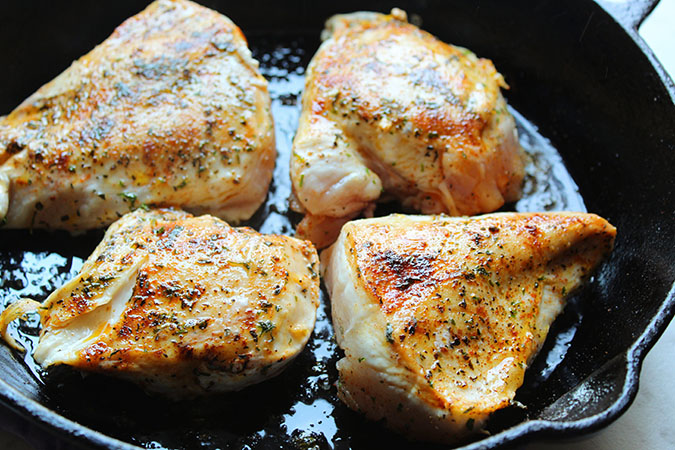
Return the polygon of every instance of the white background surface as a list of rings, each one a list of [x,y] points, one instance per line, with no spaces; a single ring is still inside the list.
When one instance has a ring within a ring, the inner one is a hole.
[[[675,325],[671,324],[646,358],[642,370],[640,387],[636,400],[628,411],[610,426],[590,436],[578,438],[573,441],[539,442],[526,445],[522,450],[612,450],[647,449],[660,450],[675,449],[675,415],[673,411],[675,404],[675,381],[672,376],[675,372]],[[671,76],[675,78],[675,0],[661,0],[654,12],[650,15],[640,29],[640,33],[653,50]],[[0,431],[0,450],[33,450],[23,440],[11,434]]]

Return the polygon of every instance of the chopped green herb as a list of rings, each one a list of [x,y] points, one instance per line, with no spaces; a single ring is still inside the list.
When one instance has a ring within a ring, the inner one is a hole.
[[[264,321],[262,321],[258,322],[258,326],[261,330],[260,336],[264,335],[265,333],[270,332],[276,327],[275,324],[268,320]]]
[[[392,343],[394,342],[393,335],[393,328],[391,324],[389,323],[387,323],[385,333],[385,337],[388,343]]]
[[[131,208],[133,208],[137,199],[137,195],[134,193],[124,192],[117,194],[125,200],[130,202]]]

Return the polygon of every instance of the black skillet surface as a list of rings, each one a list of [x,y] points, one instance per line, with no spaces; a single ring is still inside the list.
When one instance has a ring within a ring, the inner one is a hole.
[[[333,13],[366,9],[385,11],[396,5],[423,19],[423,28],[446,41],[462,45],[493,60],[512,88],[506,94],[519,124],[523,144],[532,156],[525,198],[507,210],[586,209],[608,218],[619,229],[616,250],[587,287],[575,296],[555,325],[516,398],[526,409],[511,408],[494,416],[488,427],[493,436],[468,444],[468,448],[492,448],[537,435],[574,435],[603,427],[624,411],[636,395],[640,363],[675,311],[675,202],[671,169],[675,164],[675,90],[635,32],[635,26],[651,6],[640,2],[628,9],[610,5],[624,21],[625,29],[595,3],[583,0],[526,2],[474,1],[341,2],[336,6],[300,1],[283,3],[254,0],[244,3],[209,1],[203,3],[231,17],[244,31],[271,84],[279,152],[275,179],[267,203],[248,224],[262,231],[290,233],[294,218],[287,213],[288,151],[298,115],[303,68],[315,50],[323,21]],[[408,443],[347,409],[335,398],[335,362],[339,355],[333,343],[325,295],[315,333],[307,349],[282,376],[242,392],[193,402],[171,403],[148,397],[132,385],[98,376],[84,377],[66,370],[46,374],[39,372],[31,360],[0,346],[0,401],[43,430],[20,429],[38,447],[78,445],[117,448],[287,448],[403,448]],[[111,33],[116,25],[145,6],[135,1],[73,3],[34,2],[3,3],[0,7],[0,49],[4,62],[0,77],[0,111],[6,112]],[[40,299],[74,273],[101,237],[100,231],[74,238],[62,233],[4,231],[0,231],[1,298],[4,305],[22,295]],[[29,322],[16,331],[29,347],[36,331]]]

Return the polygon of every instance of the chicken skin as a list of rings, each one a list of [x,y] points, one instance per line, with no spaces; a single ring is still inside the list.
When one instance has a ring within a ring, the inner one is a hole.
[[[45,228],[78,231],[106,226],[140,205],[176,206],[197,214],[210,213],[231,222],[248,219],[264,200],[272,174],[276,153],[267,82],[260,74],[240,29],[224,16],[186,0],[159,0],[118,27],[110,37],[28,98],[7,116],[0,118],[0,219],[9,228]]]
[[[394,9],[391,15],[360,13],[334,16],[327,23],[323,43],[308,67],[299,126],[294,142],[290,168],[296,208],[306,215],[298,227],[298,235],[309,238],[320,248],[333,241],[342,224],[364,211],[368,212],[378,200],[398,199],[404,207],[428,214],[468,215],[492,211],[519,197],[524,173],[524,163],[513,118],[499,89],[507,85],[489,60],[478,58],[468,50],[446,44],[407,22],[404,11]]]
[[[311,243],[284,236],[260,234],[249,228],[232,228],[220,219],[206,215],[198,217],[174,210],[144,211],[140,209],[126,215],[111,226],[102,241],[85,263],[78,276],[50,295],[43,304],[27,300],[11,305],[2,314],[0,331],[9,343],[16,345],[5,331],[9,322],[31,310],[37,310],[41,317],[41,335],[33,358],[44,367],[65,364],[84,370],[110,374],[137,382],[149,391],[172,397],[182,397],[241,389],[277,374],[303,349],[313,330],[319,301],[318,255]]]
[[[525,370],[544,342],[550,325],[563,308],[567,295],[581,284],[612,248],[616,231],[607,221],[593,214],[575,213],[501,213],[471,218],[451,218],[444,216],[409,216],[399,215],[349,222],[344,226],[336,243],[321,255],[326,285],[331,298],[333,322],[337,341],[346,354],[337,364],[339,374],[338,395],[347,405],[374,420],[384,419],[388,426],[413,438],[447,443],[459,440],[480,429],[491,413],[510,404],[523,379]]]

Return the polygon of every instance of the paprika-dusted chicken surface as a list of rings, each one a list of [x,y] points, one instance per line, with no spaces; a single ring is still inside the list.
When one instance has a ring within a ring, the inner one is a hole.
[[[581,284],[612,249],[616,230],[607,221],[593,214],[575,213],[502,213],[469,218],[395,215],[349,222],[344,226],[336,243],[322,254],[326,285],[331,298],[333,322],[337,341],[346,354],[337,364],[339,372],[338,395],[347,405],[374,420],[384,419],[388,426],[411,437],[428,441],[452,442],[480,429],[491,413],[510,404],[522,382],[526,368],[544,342],[550,325],[563,308],[567,295]]]
[[[35,308],[40,313],[42,330],[33,358],[44,367],[65,364],[84,370],[110,374],[137,382],[148,390],[175,397],[241,389],[277,374],[303,349],[313,330],[319,299],[318,255],[311,243],[284,236],[260,234],[249,228],[232,228],[220,219],[207,215],[196,217],[174,210],[139,211],[126,215],[109,228],[103,240],[85,263],[79,275],[49,296],[43,304],[25,300],[9,307],[2,315],[0,331],[11,344],[6,332],[8,322]]]
[[[258,63],[253,59],[241,30],[223,15],[185,0],[157,0],[142,12],[121,24],[109,38],[27,99],[7,116],[0,118],[0,219],[10,228],[36,227],[77,231],[105,226],[142,204],[181,207],[193,213],[210,213],[231,222],[248,219],[264,200],[272,174],[276,152],[267,83],[258,71]]]
[[[468,50],[446,44],[407,22],[404,11],[394,9],[391,15],[360,13],[334,16],[327,22],[323,43],[308,67],[301,118],[294,142],[290,168],[297,209],[306,213],[297,234],[309,238],[320,247],[332,242],[344,222],[371,208],[377,200],[397,199],[406,207],[430,214],[468,215],[492,211],[519,197],[524,173],[524,164],[513,118],[500,91],[506,84],[490,60],[478,58]]]

